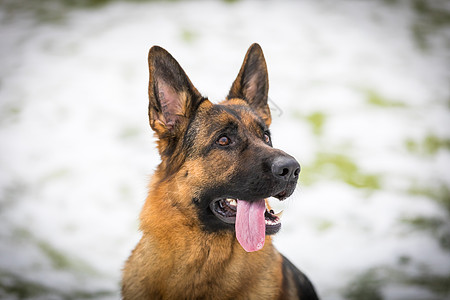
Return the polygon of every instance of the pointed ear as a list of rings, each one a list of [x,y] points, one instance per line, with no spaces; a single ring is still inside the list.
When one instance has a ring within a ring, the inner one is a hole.
[[[247,52],[238,75],[233,84],[226,99],[239,98],[245,100],[256,113],[263,119],[267,126],[269,126],[271,122],[271,116],[267,101],[268,99],[268,86],[269,88],[267,68],[264,56],[261,48],[257,43],[251,45]]]
[[[178,125],[191,117],[203,99],[201,95],[193,85],[184,71],[178,63],[167,51],[162,48],[154,45],[150,50],[148,58],[149,68],[149,121],[152,128],[160,137],[169,132],[173,132]]]

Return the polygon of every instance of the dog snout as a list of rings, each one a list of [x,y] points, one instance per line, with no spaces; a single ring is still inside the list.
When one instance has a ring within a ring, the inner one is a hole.
[[[274,159],[272,163],[272,172],[275,177],[280,180],[287,181],[297,181],[301,168],[299,164],[293,157],[287,156],[279,156]]]

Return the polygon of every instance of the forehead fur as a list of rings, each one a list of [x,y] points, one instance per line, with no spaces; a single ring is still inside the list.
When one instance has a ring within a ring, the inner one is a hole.
[[[247,130],[259,132],[262,130],[267,130],[267,127],[262,119],[243,99],[234,99],[223,101],[218,104],[209,106],[208,109],[198,114],[198,121],[203,122],[207,122],[208,126],[205,126],[208,135],[212,134],[215,130],[232,125],[246,128]]]

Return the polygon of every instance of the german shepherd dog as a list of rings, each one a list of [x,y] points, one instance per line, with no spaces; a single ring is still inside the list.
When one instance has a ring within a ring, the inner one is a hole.
[[[176,60],[165,50],[155,45],[149,52],[149,122],[158,139],[158,148],[161,160],[150,182],[149,193],[140,215],[140,227],[142,237],[125,264],[122,281],[122,299],[319,299],[309,279],[273,247],[270,236],[280,231],[280,217],[271,210],[266,199],[272,196],[282,201],[292,194],[296,186],[300,170],[298,162],[291,156],[280,150],[273,148],[269,128],[271,117],[268,105],[268,77],[266,64],[261,47],[254,43],[249,49],[237,77],[233,83],[226,99],[219,104],[214,104],[199,93]]]

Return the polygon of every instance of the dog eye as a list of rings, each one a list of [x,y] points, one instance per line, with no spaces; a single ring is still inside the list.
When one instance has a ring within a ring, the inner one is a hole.
[[[231,144],[231,140],[227,136],[223,136],[219,138],[216,143],[221,146],[226,146]]]

